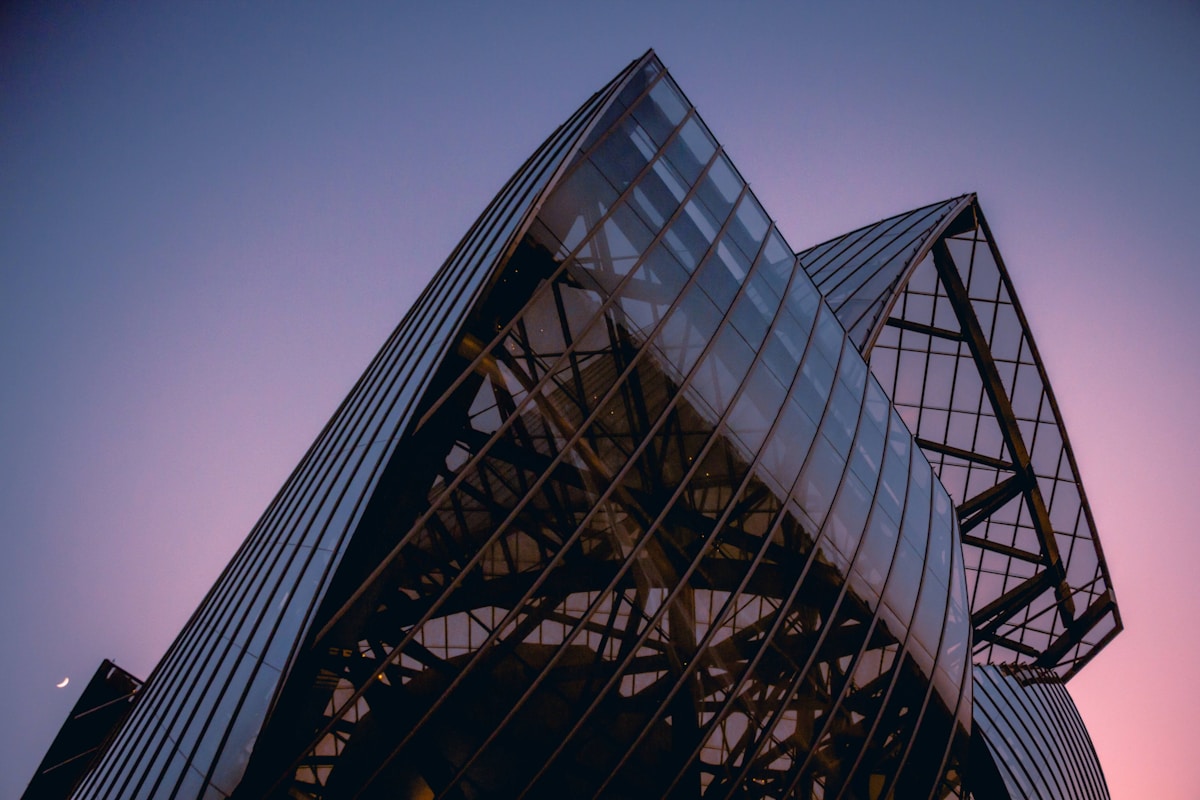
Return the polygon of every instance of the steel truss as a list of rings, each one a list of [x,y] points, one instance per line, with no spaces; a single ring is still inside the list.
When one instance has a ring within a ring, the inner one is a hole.
[[[974,194],[895,217],[807,251],[800,256],[826,294],[840,299],[839,317],[859,334],[860,346],[945,485],[956,500],[971,591],[976,660],[993,663],[1020,662],[1050,668],[1069,678],[1122,629],[1100,544],[1057,405],[1007,271]]]

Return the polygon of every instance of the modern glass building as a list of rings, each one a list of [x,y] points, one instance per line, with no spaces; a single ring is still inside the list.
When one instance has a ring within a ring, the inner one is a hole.
[[[990,798],[1030,795],[1030,786],[1081,787],[1080,797],[1106,797],[1098,763],[1062,684],[1121,629],[1103,557],[1050,385],[976,197],[970,194],[900,215],[796,254],[686,98],[651,51],[593,96],[532,155],[470,229],[329,422],[155,670],[94,766],[73,789],[75,798],[693,798]]]

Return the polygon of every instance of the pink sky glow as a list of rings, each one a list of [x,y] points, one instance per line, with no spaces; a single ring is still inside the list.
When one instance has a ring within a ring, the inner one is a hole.
[[[1068,685],[1093,736],[1115,800],[1194,798],[1200,775],[1191,732],[1200,713],[1197,571],[1200,549],[1188,509],[1200,491],[1198,451],[1200,232],[1200,11],[1185,2],[1047,8],[1028,2],[967,11],[959,4],[843,4],[835,12],[801,4],[504,4],[486,9],[455,2],[413,10],[316,11],[266,3],[247,11],[133,9],[114,4],[56,9],[15,7],[0,19],[0,360],[0,518],[8,552],[0,564],[5,710],[0,796],[18,794],[91,673],[104,657],[145,677],[334,409],[418,292],[507,177],[583,99],[649,46],[656,49],[794,247],[802,248],[865,223],[969,190],[978,192],[1045,360],[1092,505],[1127,630]]]

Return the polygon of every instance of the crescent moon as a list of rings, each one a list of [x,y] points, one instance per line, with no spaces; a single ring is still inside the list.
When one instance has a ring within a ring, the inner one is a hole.
[[[65,677],[60,683],[56,684],[56,688],[63,688],[67,686],[69,682],[69,677]]]

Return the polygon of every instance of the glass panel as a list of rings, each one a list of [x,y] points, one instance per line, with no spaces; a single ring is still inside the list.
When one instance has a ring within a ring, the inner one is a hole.
[[[701,268],[697,280],[719,308],[726,309],[730,307],[748,269],[749,265],[728,246],[726,239],[722,239],[711,256]]]
[[[715,151],[715,143],[694,115],[682,127],[678,136],[666,147],[665,156],[670,163],[689,184],[694,183],[698,178]]]
[[[688,278],[687,273],[661,241],[646,256],[634,277],[625,287],[623,293],[625,297],[640,299],[654,306],[656,310],[654,318],[658,320],[679,295]],[[643,325],[641,329],[646,330],[648,326]],[[625,306],[624,299],[621,306]]]
[[[857,407],[862,397],[868,372],[866,365],[853,343],[847,337],[843,342],[843,350],[838,379],[851,393],[856,399],[855,403]]]
[[[802,466],[816,433],[817,423],[793,401],[789,400],[783,407],[781,419],[764,453],[762,465],[785,487],[790,488]]]
[[[752,260],[757,256],[760,245],[768,229],[769,221],[765,213],[752,194],[746,192],[729,227],[729,234],[733,243],[738,247],[748,260]]]
[[[732,323],[754,349],[759,349],[765,338],[777,306],[768,307],[761,289],[765,288],[760,282],[752,279],[751,284],[745,290],[732,311],[731,318]]]
[[[768,283],[777,296],[783,297],[793,273],[797,269],[795,257],[777,230],[772,230],[763,249],[759,270],[765,277]],[[797,282],[811,283],[801,269],[796,278]]]
[[[871,507],[871,492],[857,476],[848,473],[843,481],[835,504],[826,523],[825,535],[838,550],[849,559],[853,555],[863,536],[868,514]]]
[[[617,102],[625,108],[635,102],[652,80],[661,70],[657,61],[652,59],[646,65],[630,78],[629,82],[619,95]]]
[[[675,212],[686,191],[681,178],[664,162],[660,159],[648,173],[644,175],[634,188],[632,194],[634,206],[653,231],[657,232]]]
[[[1022,334],[1020,324],[1012,305],[1001,304],[996,307],[995,331],[989,338],[989,347],[995,359],[1000,360],[1015,361],[1017,357]],[[1005,384],[1007,389],[1011,391],[1011,381]]]
[[[914,651],[925,656],[922,666],[927,674],[932,674],[932,654],[938,652],[947,605],[947,591],[943,583],[926,579],[922,589],[910,636],[915,638],[923,647],[923,653],[919,648]]]
[[[725,219],[744,186],[726,156],[722,154],[713,164],[708,173],[697,188],[697,195],[705,206],[719,219]]]
[[[657,149],[644,130],[630,118],[626,118],[606,140],[602,142],[590,159],[615,188],[621,191],[628,187],[647,164]]]
[[[792,400],[815,417],[820,417],[831,393],[834,376],[834,367],[823,355],[812,351],[805,357],[800,374],[792,388]]]
[[[824,436],[817,436],[808,461],[794,491],[794,497],[812,520],[819,524],[823,524],[845,466],[845,460]]]
[[[568,179],[557,188],[539,213],[539,218],[562,244],[566,253],[573,250],[600,218],[617,199],[617,194],[608,182],[591,162],[583,162]]]
[[[779,379],[785,383],[790,385],[796,373],[802,353],[799,348],[795,348],[790,344],[790,340],[778,335],[778,330],[767,338],[762,348],[762,359]]]
[[[756,453],[763,443],[770,427],[780,413],[786,394],[786,389],[772,374],[763,363],[759,363],[749,378],[747,387],[738,400],[730,414],[728,422],[730,428],[749,448],[750,454]]]
[[[690,271],[694,270],[703,258],[716,233],[716,226],[713,220],[698,208],[697,203],[693,200],[688,203],[683,214],[679,215],[666,232],[665,240],[672,252],[683,266]]]
[[[658,145],[662,145],[676,126],[683,118],[687,110],[686,105],[672,85],[669,78],[665,78],[657,83],[650,92],[633,110],[632,114]]]
[[[1018,418],[1036,420],[1038,415],[1043,396],[1041,379],[1036,368],[1030,364],[1020,364],[1017,371],[1015,384],[1012,388],[1011,402],[1014,413]]]
[[[687,292],[660,331],[656,340],[657,347],[669,364],[673,364],[681,376],[687,374],[721,322],[721,314],[698,286],[693,285]]]
[[[691,385],[691,389],[704,398],[715,412],[723,414],[741,383],[749,366],[754,360],[753,351],[733,328],[725,326],[698,368],[698,373]]]
[[[903,626],[907,627],[911,620],[923,569],[923,553],[915,548],[910,541],[902,539],[895,556],[884,596],[884,601],[900,621]]]
[[[851,442],[857,423],[860,408],[859,399],[839,380],[835,386],[823,424],[822,432],[843,457],[849,453]]]
[[[841,353],[845,334],[834,312],[827,306],[823,306],[812,338],[817,352],[823,355],[832,363],[836,363]]]
[[[930,531],[930,491],[931,477],[929,467],[918,451],[914,451],[911,461],[909,487],[904,512],[902,535],[923,550]],[[944,582],[949,573],[948,562],[938,572]],[[948,546],[946,552],[947,556],[949,552]]]
[[[807,342],[807,335],[813,324],[821,304],[819,295],[814,286],[800,274],[791,284],[785,304],[785,309],[797,329],[805,331],[804,347]],[[791,328],[781,324],[780,330],[785,333]]]
[[[592,238],[577,255],[576,262],[597,285],[610,294],[616,290],[622,278],[630,272],[652,239],[652,235],[638,216],[626,204],[621,204],[594,234]]]
[[[897,416],[893,413],[892,421],[888,436],[889,445],[884,457],[884,468],[877,497],[877,502],[881,510],[888,515],[898,524],[901,519],[901,511],[906,493],[909,474],[909,434]]]
[[[870,418],[870,412],[866,411],[860,418],[853,452],[850,463],[850,469],[869,485],[874,486],[879,477],[884,445],[884,432],[878,424]]]

